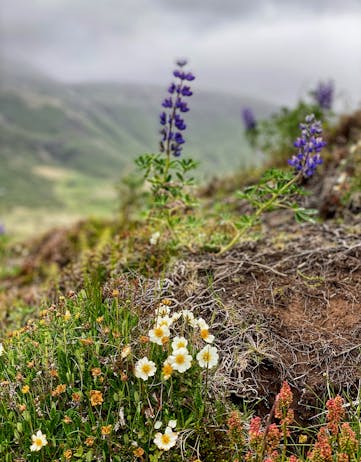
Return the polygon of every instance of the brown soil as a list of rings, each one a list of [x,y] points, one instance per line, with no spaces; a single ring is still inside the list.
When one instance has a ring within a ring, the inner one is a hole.
[[[295,391],[302,416],[307,417],[307,406],[316,404],[315,396],[323,396],[328,387],[355,395],[361,378],[361,221],[352,230],[332,225],[283,226],[283,238],[276,240],[271,237],[262,241],[243,244],[223,256],[198,255],[179,262],[167,280],[166,288],[162,295],[172,298],[176,303],[193,310],[211,323],[217,336],[222,358],[221,365],[216,374],[213,384],[215,391],[231,395],[236,400],[265,398],[264,411],[269,407],[283,380],[288,380]]]

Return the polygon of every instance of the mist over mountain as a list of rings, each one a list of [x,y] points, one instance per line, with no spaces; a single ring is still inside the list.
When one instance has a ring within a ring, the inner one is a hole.
[[[31,189],[31,195],[25,194],[32,205],[40,204],[52,198],[52,187],[48,184],[49,191],[45,198],[41,192],[44,179],[35,173],[36,167],[45,165],[78,171],[92,178],[106,178],[113,182],[132,168],[134,158],[145,152],[158,152],[159,132],[158,118],[165,89],[160,87],[106,82],[102,83],[62,84],[31,69],[8,63],[2,73],[0,92],[0,143],[1,181],[7,203],[12,204],[24,197],[24,193]],[[266,102],[224,94],[203,92],[194,85],[194,96],[191,102],[191,112],[186,116],[188,127],[185,155],[193,157],[201,162],[200,169],[203,179],[250,163],[250,151],[245,141],[240,114],[241,106],[251,106],[259,116],[269,114],[276,107]],[[21,192],[17,185],[21,180]]]

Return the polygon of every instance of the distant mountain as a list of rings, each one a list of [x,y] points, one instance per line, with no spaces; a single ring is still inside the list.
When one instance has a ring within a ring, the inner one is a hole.
[[[156,152],[158,147],[158,117],[161,102],[164,97],[164,88],[129,84],[108,83],[63,84],[48,78],[31,69],[8,63],[1,68],[0,95],[0,202],[10,208],[19,204],[34,207],[54,206],[66,207],[63,196],[57,187],[61,172],[72,173],[81,179],[85,190],[104,180],[112,184],[133,167],[134,157],[146,152]],[[184,154],[200,161],[200,174],[203,178],[233,170],[249,163],[251,158],[251,152],[245,140],[240,115],[240,108],[246,105],[252,107],[258,116],[267,115],[276,109],[273,105],[257,100],[224,94],[205,92],[200,89],[201,83],[196,81],[194,85],[194,95],[190,100],[191,111],[187,116],[186,144]]]

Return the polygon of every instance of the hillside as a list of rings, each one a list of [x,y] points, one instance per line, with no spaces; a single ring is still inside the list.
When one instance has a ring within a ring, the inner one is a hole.
[[[40,430],[39,446],[44,460],[66,460],[130,462],[230,462],[243,461],[266,462],[358,462],[361,457],[360,435],[361,231],[361,110],[344,118],[327,135],[328,144],[323,163],[312,178],[300,178],[308,194],[296,197],[303,206],[317,208],[320,216],[312,223],[296,223],[290,209],[276,207],[266,212],[244,237],[225,253],[217,252],[234,236],[235,224],[243,212],[251,216],[250,204],[227,189],[238,181],[227,180],[208,189],[208,196],[199,199],[199,207],[183,209],[172,229],[166,221],[139,218],[139,214],[127,214],[128,220],[85,220],[69,228],[58,228],[21,245],[9,245],[6,236],[0,236],[0,324],[3,334],[0,352],[1,412],[2,418],[0,455],[34,462],[40,459],[30,445]],[[188,363],[183,370],[175,363],[175,355],[186,355]],[[170,446],[158,444],[163,432],[164,441],[172,437]],[[141,361],[150,368],[139,374]],[[269,188],[275,183],[274,176],[266,181]],[[325,447],[327,458],[318,456]],[[251,182],[248,173],[242,182]],[[138,202],[129,205],[138,211]]]
[[[145,87],[129,84],[103,83],[68,85],[54,81],[33,71],[9,65],[4,68],[0,89],[0,213],[11,228],[11,215],[18,213],[16,220],[24,223],[24,208],[39,208],[38,218],[46,215],[57,214],[81,216],[85,213],[105,214],[116,207],[114,185],[125,174],[133,168],[133,159],[141,153],[157,151],[158,137],[158,115],[167,80],[162,87]],[[213,175],[231,171],[254,161],[244,136],[239,113],[242,106],[249,105],[253,107],[257,115],[267,115],[274,109],[272,105],[259,101],[227,95],[198,91],[195,85],[195,94],[192,100],[187,137],[187,153],[201,162],[199,178],[208,178]],[[82,213],[78,213],[81,204]]]

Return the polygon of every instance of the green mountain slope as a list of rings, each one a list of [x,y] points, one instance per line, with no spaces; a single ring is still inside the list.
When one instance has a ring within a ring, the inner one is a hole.
[[[127,84],[99,83],[68,85],[57,82],[31,71],[8,66],[2,74],[0,90],[0,214],[19,206],[69,210],[69,208],[87,210],[87,205],[94,205],[94,191],[112,187],[116,181],[133,167],[133,158],[145,152],[156,152],[158,144],[158,116],[164,92],[163,88]],[[192,109],[187,118],[188,127],[185,154],[193,157],[201,162],[200,179],[233,170],[249,163],[251,154],[244,137],[240,116],[240,107],[247,105],[253,106],[257,115],[266,115],[275,107],[263,102],[227,95],[205,92],[198,90],[199,82],[194,85],[195,94],[190,104]],[[102,194],[98,204],[100,208],[109,204],[111,194]]]

